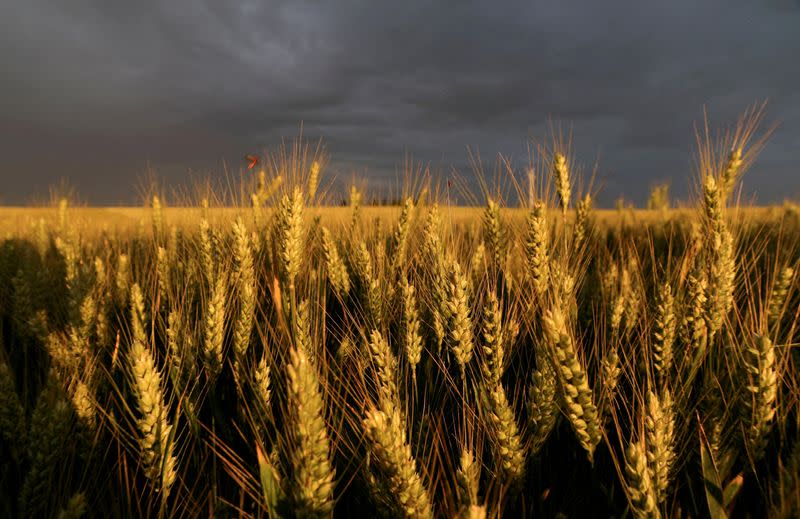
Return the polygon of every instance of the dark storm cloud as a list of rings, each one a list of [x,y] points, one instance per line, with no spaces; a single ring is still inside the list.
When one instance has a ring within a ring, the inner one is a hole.
[[[670,179],[679,194],[688,183],[693,126],[707,106],[713,122],[732,122],[740,111],[757,100],[770,98],[768,114],[782,123],[746,183],[765,203],[800,192],[792,153],[800,144],[800,68],[794,60],[800,53],[800,8],[793,2],[547,2],[408,2],[402,3],[332,2],[321,5],[304,2],[46,2],[21,0],[0,5],[0,170],[3,177],[3,202],[21,202],[64,177],[92,202],[131,202],[130,188],[149,163],[168,185],[186,178],[186,171],[221,174],[223,160],[237,169],[242,154],[296,135],[302,120],[304,136],[325,138],[338,177],[350,178],[351,169],[366,173],[375,187],[393,182],[406,151],[443,169],[469,167],[465,146],[477,147],[485,160],[502,151],[524,163],[528,136],[546,140],[550,117],[571,128],[579,158],[590,168],[598,155],[606,203],[622,192],[641,201],[652,182]]]

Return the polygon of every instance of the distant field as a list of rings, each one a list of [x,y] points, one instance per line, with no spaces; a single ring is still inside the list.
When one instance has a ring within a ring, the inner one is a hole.
[[[69,209],[72,223],[87,231],[100,230],[119,232],[128,232],[136,229],[150,218],[151,209],[140,207],[74,207]],[[639,209],[594,209],[591,216],[599,226],[617,225],[621,222],[632,224],[650,224],[671,220],[684,220],[695,216],[696,209],[681,208],[666,211]],[[238,216],[253,218],[252,208],[210,208],[206,210],[196,207],[164,207],[164,217],[169,223],[180,227],[196,225],[202,215],[206,215],[211,222],[231,222]],[[0,233],[7,234],[36,225],[42,219],[51,223],[58,219],[58,209],[54,207],[0,207]],[[763,222],[778,221],[785,216],[800,215],[781,205],[773,206],[738,208],[738,216],[746,220]],[[484,208],[478,207],[442,207],[443,217],[457,224],[476,222]],[[313,207],[308,209],[308,214],[322,217],[327,224],[333,225],[349,220],[351,210],[347,207]],[[363,217],[368,220],[379,218],[388,221],[395,221],[402,211],[400,206],[366,206],[362,208]],[[500,212],[513,223],[523,222],[528,210],[522,208],[504,208]],[[270,208],[264,208],[259,211],[265,215],[270,212]],[[551,214],[556,215],[560,218],[559,210],[551,210]],[[570,213],[567,218],[572,219],[574,215]]]

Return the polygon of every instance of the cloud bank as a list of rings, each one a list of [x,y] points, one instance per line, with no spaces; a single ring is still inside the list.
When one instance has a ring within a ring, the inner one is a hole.
[[[447,174],[451,165],[469,177],[467,146],[478,149],[485,160],[503,152],[521,163],[527,160],[527,142],[547,139],[549,119],[572,129],[575,150],[588,171],[599,158],[600,202],[608,205],[620,194],[642,203],[652,183],[671,179],[674,193],[685,196],[690,174],[693,127],[707,107],[712,123],[732,123],[740,111],[757,101],[769,99],[767,119],[781,124],[745,181],[746,192],[765,204],[800,195],[796,150],[800,148],[800,6],[797,2],[679,1],[654,3],[610,0],[599,2],[408,2],[389,4],[364,1],[325,2],[130,2],[17,0],[0,5],[0,175],[3,179],[2,203],[22,203],[64,178],[93,204],[137,203],[131,188],[149,166],[165,184],[185,182],[189,173],[223,175],[223,163],[238,171],[243,153],[273,146],[296,135],[301,121],[306,138],[323,138],[332,157],[331,172],[344,179],[356,172],[377,189],[395,183],[406,152]]]

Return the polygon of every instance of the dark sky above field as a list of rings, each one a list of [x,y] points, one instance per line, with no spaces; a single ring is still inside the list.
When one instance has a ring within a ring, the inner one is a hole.
[[[781,124],[745,180],[745,192],[764,204],[800,195],[800,64],[800,5],[799,0],[626,2],[613,0],[574,2],[404,2],[338,1],[334,2],[178,1],[161,2],[10,0],[0,5],[0,203],[23,203],[40,199],[63,178],[90,204],[139,203],[137,188],[149,165],[163,183],[175,186],[206,175],[224,176],[223,163],[238,177],[244,153],[276,146],[282,137],[296,137],[301,120],[306,138],[324,138],[332,159],[328,172],[343,181],[358,173],[375,192],[396,184],[406,151],[447,175],[452,165],[470,177],[466,146],[477,148],[486,161],[503,152],[521,164],[526,162],[528,140],[548,140],[548,118],[572,129],[577,156],[589,172],[597,159],[600,202],[610,206],[619,194],[642,204],[653,182],[671,180],[675,195],[685,197],[690,180],[693,127],[707,107],[712,124],[729,124],[749,105],[768,98],[767,122]]]

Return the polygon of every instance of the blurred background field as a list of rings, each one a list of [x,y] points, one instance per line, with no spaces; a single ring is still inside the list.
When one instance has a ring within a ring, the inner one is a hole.
[[[70,207],[71,223],[87,233],[100,232],[133,232],[149,224],[151,208],[147,207]],[[661,210],[627,208],[623,209],[593,209],[594,222],[602,228],[613,228],[619,226],[655,225],[667,222],[686,222],[695,216],[696,210],[692,208]],[[222,207],[174,207],[164,206],[163,213],[170,223],[180,228],[196,227],[200,217],[205,216],[214,223],[231,222],[237,217],[252,218],[252,208]],[[42,219],[50,225],[58,221],[59,216],[58,207],[21,207],[0,206],[0,233],[7,236],[35,228]],[[737,208],[737,214],[746,221],[754,223],[777,223],[784,219],[788,225],[800,221],[800,206],[786,204],[773,206]],[[333,225],[349,221],[352,212],[348,206],[312,207],[307,212],[312,218],[318,216]],[[483,207],[448,206],[445,212],[448,219],[457,224],[478,224]],[[363,206],[362,217],[370,221],[379,218],[388,224],[395,223],[402,210],[402,206]],[[520,208],[502,208],[501,213],[512,224],[522,224],[527,214],[527,210]],[[558,214],[558,209],[552,209],[552,214]],[[575,219],[571,213],[568,218]]]

